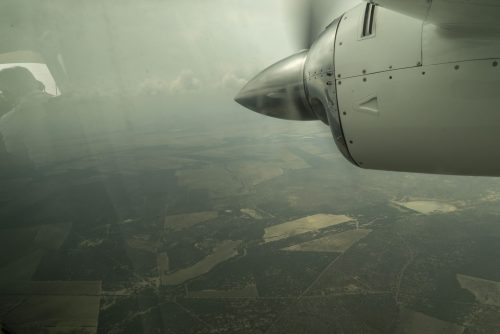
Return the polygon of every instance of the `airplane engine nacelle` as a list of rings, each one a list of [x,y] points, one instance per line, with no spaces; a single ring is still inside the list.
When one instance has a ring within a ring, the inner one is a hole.
[[[363,4],[345,14],[337,30],[334,55],[338,108],[340,121],[350,157],[360,167],[372,169],[447,174],[472,175],[500,175],[500,88],[500,68],[497,63],[500,56],[500,39],[498,34],[484,35],[479,38],[473,35],[450,31],[371,4]]]
[[[349,11],[326,28],[307,53],[302,52],[277,64],[278,70],[273,70],[274,65],[251,81],[240,93],[236,100],[254,111],[285,119],[304,120],[318,119],[330,125],[336,144],[344,156],[357,166],[369,169],[444,174],[500,176],[500,122],[500,31],[495,31],[485,34],[464,33],[459,29],[446,29],[369,3],[365,3]],[[289,79],[264,83],[260,79],[272,74]],[[289,72],[286,77],[281,72]]]

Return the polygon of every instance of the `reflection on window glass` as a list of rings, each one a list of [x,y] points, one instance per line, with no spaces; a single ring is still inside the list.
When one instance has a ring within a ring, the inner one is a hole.
[[[55,81],[49,69],[46,64],[38,63],[11,63],[7,64],[0,64],[0,70],[7,68],[16,67],[23,67],[29,70],[37,80],[44,84],[45,90],[48,94],[56,96],[60,94],[59,90]]]

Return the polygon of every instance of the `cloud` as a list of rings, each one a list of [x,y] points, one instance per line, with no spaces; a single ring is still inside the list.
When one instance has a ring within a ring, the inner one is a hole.
[[[170,90],[170,84],[166,81],[162,79],[156,78],[148,78],[143,81],[139,86],[139,93],[149,95],[155,95],[168,93]]]
[[[151,95],[155,95],[173,93],[179,93],[198,92],[204,89],[215,89],[217,90],[224,89],[237,91],[243,87],[248,81],[248,80],[234,72],[228,71],[222,73],[218,76],[220,79],[207,82],[206,84],[190,70],[183,70],[176,78],[170,81],[161,78],[153,77],[145,79],[140,83],[138,91],[142,94]]]
[[[180,92],[195,91],[201,88],[201,80],[197,77],[195,75],[191,70],[183,70],[176,79],[169,84],[169,88],[171,92]]]
[[[141,94],[151,95],[155,95],[173,93],[180,93],[197,91],[202,88],[202,81],[190,70],[183,70],[176,78],[170,81],[162,78],[156,77],[150,77],[143,80],[140,84],[137,91]]]
[[[226,73],[222,78],[221,82],[221,86],[228,89],[235,89],[235,88],[239,89],[243,87],[247,82],[247,80],[241,77],[240,77],[234,73]]]

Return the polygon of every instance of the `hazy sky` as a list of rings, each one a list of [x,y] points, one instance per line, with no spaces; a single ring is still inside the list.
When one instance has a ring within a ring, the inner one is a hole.
[[[297,35],[297,12],[293,12],[291,3],[297,4],[300,0],[198,0],[168,1],[152,0],[134,1],[130,0],[84,1],[53,0],[45,3],[48,26],[42,37],[50,42],[52,31],[63,48],[63,60],[66,67],[84,83],[81,87],[98,91],[126,87],[149,93],[162,92],[172,95],[167,109],[177,112],[216,111],[251,113],[233,102],[233,97],[245,84],[248,80],[273,63],[298,51]],[[356,0],[339,0],[341,9],[332,8],[331,20],[345,9],[356,4]],[[331,5],[332,0],[317,0],[327,2]]]
[[[176,91],[206,89],[228,89],[233,92],[248,79],[265,67],[295,51],[291,41],[291,35],[288,30],[289,24],[282,0],[223,0],[207,1],[194,0],[170,2],[169,8],[165,8],[165,24],[164,39],[168,46],[169,59],[165,59],[166,74],[166,79]]]
[[[156,78],[153,74],[145,85],[150,89],[160,82],[175,93],[198,99],[206,99],[206,94],[211,97],[220,97],[232,102],[232,98],[245,83],[249,79],[273,63],[298,51],[297,41],[295,35],[300,26],[296,24],[301,14],[296,11],[299,6],[294,5],[300,0],[215,0],[211,1],[191,0],[189,1],[173,1],[160,7],[166,12],[160,18],[165,29],[162,37],[168,45],[168,50],[160,48],[166,55],[164,66],[165,71],[157,71],[162,74]],[[346,9],[360,2],[355,0],[338,0],[334,6],[329,0],[330,8],[333,12],[328,18],[328,22]],[[192,100],[189,105],[196,105]]]
[[[25,25],[35,25],[25,28],[25,32],[40,32],[34,38],[53,51],[60,48],[64,64],[79,87],[102,89],[130,87],[141,87],[145,89],[166,89],[177,94],[203,91],[218,94],[227,91],[234,95],[246,81],[271,64],[298,51],[297,36],[302,30],[296,18],[301,15],[298,4],[306,0],[198,0],[168,1],[152,0],[134,1],[130,0],[80,1],[54,0],[43,2],[42,10],[29,14],[30,7],[23,8]],[[359,1],[355,0],[314,0],[318,2],[327,3],[332,15],[325,15],[328,22]],[[45,22],[43,28],[38,27],[30,15],[40,15],[40,21]],[[322,12],[328,12],[320,6]]]
[[[202,83],[206,86],[219,88],[219,84],[234,91],[234,85],[241,85],[243,79],[247,79],[271,64],[297,51],[298,46],[294,37],[300,27],[293,24],[297,22],[297,14],[291,4],[300,0],[220,0],[210,1],[192,0],[171,3],[172,9],[168,15],[172,29],[165,32],[173,47],[169,64],[175,77],[170,79],[176,81],[179,87],[184,83],[189,84],[188,77],[191,76],[195,79],[194,86]],[[354,0],[339,0],[335,6],[330,5],[330,11],[341,13],[344,9],[359,3]],[[337,15],[332,13],[332,19]],[[187,88],[193,88],[186,84]]]
[[[119,59],[124,76],[131,73],[133,78],[140,77],[140,82],[132,82],[146,89],[152,88],[167,89],[177,94],[211,91],[229,90],[233,93],[251,77],[275,61],[288,55],[295,51],[290,41],[292,36],[283,0],[211,0],[165,1],[147,0],[142,2],[133,2],[114,5],[112,1],[108,1],[109,6],[77,7],[70,4],[56,7],[69,16],[86,16],[86,20],[73,20],[73,26],[68,26],[69,22],[65,22],[68,32],[60,31],[66,39],[80,39],[91,45],[89,53],[97,53],[99,49],[119,49],[113,56]],[[45,82],[50,92],[54,93],[53,84],[46,72],[46,67],[32,64],[25,64],[37,78]],[[107,28],[99,19],[104,11],[111,30],[109,36],[103,33]],[[95,63],[102,63],[102,58],[95,57]],[[1,68],[17,64],[5,64]]]

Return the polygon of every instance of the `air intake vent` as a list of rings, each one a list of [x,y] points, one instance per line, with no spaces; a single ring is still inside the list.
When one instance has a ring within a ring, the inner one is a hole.
[[[362,37],[361,35],[362,38],[372,36],[374,33],[374,22],[376,5],[372,3],[368,3],[366,6],[363,24]]]

